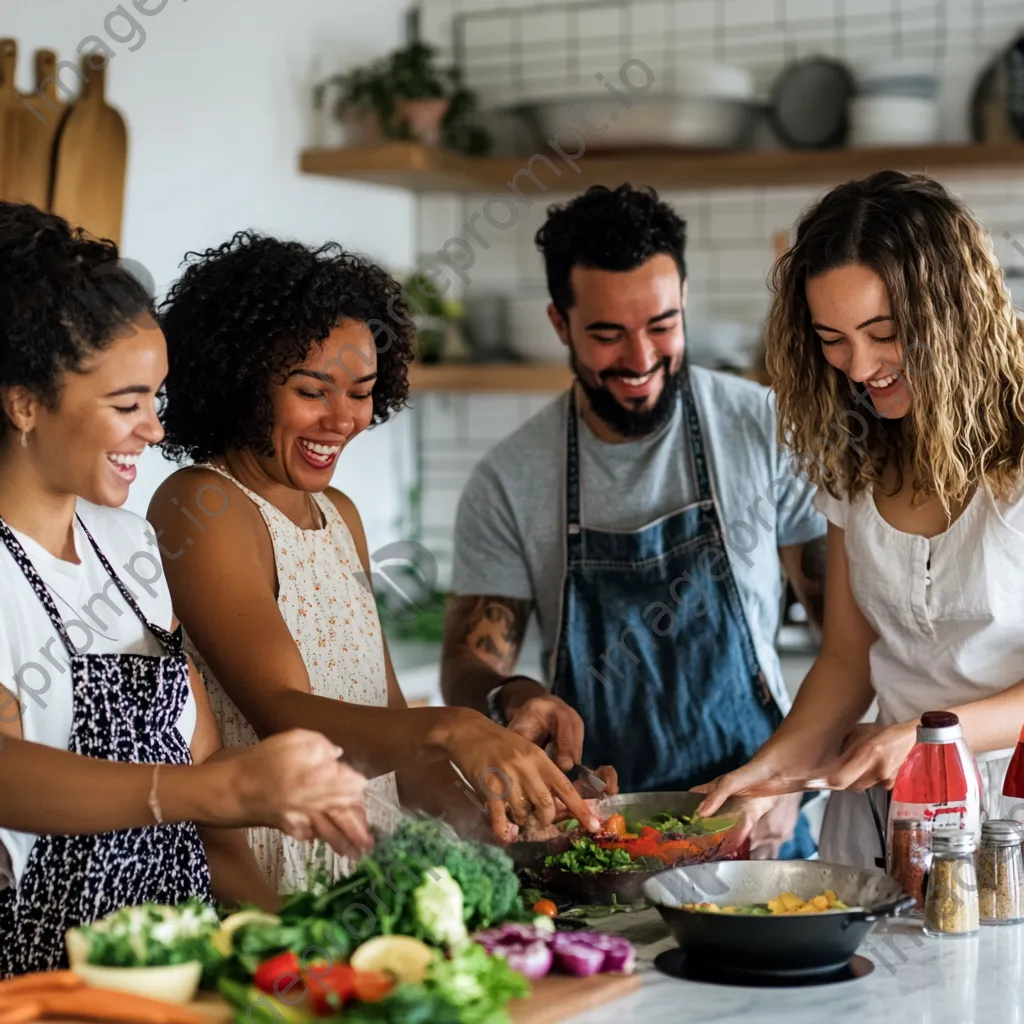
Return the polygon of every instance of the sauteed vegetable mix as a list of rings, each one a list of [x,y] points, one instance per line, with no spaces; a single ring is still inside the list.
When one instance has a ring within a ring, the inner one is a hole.
[[[581,830],[575,820],[567,824],[574,844],[565,852],[548,856],[545,861],[545,867],[586,874],[614,871],[646,870],[654,867],[670,866],[682,860],[695,861],[706,859],[718,848],[724,835],[735,823],[735,817],[704,818],[663,812],[650,818],[630,821],[621,813],[612,814],[603,822],[601,831],[591,836]]]

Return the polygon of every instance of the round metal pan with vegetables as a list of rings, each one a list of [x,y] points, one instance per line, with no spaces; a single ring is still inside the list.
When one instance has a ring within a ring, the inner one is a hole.
[[[848,963],[876,920],[906,912],[916,902],[886,873],[814,861],[750,861],[674,867],[645,882],[642,893],[659,911],[686,957],[713,964],[717,968],[741,968],[745,971],[827,971]]]
[[[748,857],[750,844],[736,841],[734,829],[740,817],[727,803],[715,818],[701,818],[695,813],[704,796],[692,792],[623,794],[592,802],[603,824],[602,832],[590,835],[573,822],[564,823],[559,834],[543,841],[522,841],[506,848],[517,868],[525,871],[531,882],[546,891],[584,905],[634,904],[644,901],[643,884],[670,866]]]

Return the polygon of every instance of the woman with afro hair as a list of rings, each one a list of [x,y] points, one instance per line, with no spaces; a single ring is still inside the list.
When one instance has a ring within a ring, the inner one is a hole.
[[[166,346],[145,290],[119,263],[116,246],[73,232],[65,221],[26,205],[0,203],[0,623],[0,977],[65,966],[65,932],[131,904],[187,900],[257,903],[272,910],[277,900],[238,828],[257,825],[287,829],[295,837],[323,836],[353,853],[370,843],[361,803],[364,779],[339,761],[337,747],[320,734],[295,731],[225,758],[201,680],[182,649],[182,637],[147,522],[123,509],[141,453],[164,436],[154,408],[167,368]]]
[[[346,446],[366,428],[383,422],[406,405],[414,329],[397,283],[379,267],[332,244],[316,248],[246,232],[203,254],[192,254],[160,312],[169,352],[164,451],[179,461],[192,460],[159,488],[148,513],[159,533],[169,582],[194,657],[206,681],[216,717],[229,743],[244,744],[302,724],[321,731],[343,748],[346,759],[372,779],[368,786],[380,799],[367,805],[371,823],[397,800],[454,814],[473,810],[450,764],[454,764],[486,798],[491,828],[502,839],[510,834],[507,817],[550,825],[559,800],[579,819],[598,825],[566,777],[539,747],[465,708],[407,709],[394,673],[376,612],[364,529],[353,501],[329,485]],[[258,829],[249,838],[270,882],[281,890],[305,884],[309,847],[271,830]],[[348,871],[342,857],[331,866],[335,878]]]

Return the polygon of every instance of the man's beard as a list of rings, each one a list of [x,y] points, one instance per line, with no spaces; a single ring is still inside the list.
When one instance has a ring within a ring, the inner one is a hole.
[[[595,386],[586,381],[581,374],[574,350],[570,347],[570,365],[590,403],[592,409],[605,424],[620,436],[628,438],[642,438],[655,432],[667,422],[674,411],[686,368],[685,360],[681,361],[680,366],[676,372],[670,373],[670,359],[665,356],[656,372],[663,375],[663,387],[653,406],[648,409],[624,407],[606,385]],[[612,371],[606,371],[598,376],[602,380],[617,376],[633,376]]]

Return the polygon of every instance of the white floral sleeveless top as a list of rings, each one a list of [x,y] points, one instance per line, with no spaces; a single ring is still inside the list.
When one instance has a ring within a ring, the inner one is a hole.
[[[363,569],[350,530],[330,498],[321,493],[311,495],[324,518],[324,528],[308,530],[297,527],[285,514],[215,465],[203,465],[227,477],[255,503],[265,521],[274,547],[278,586],[278,607],[303,658],[313,694],[370,706],[388,706],[387,683],[382,632],[372,591],[363,582]],[[315,844],[296,840],[273,828],[248,829],[250,844],[268,880],[281,894],[305,886]],[[255,732],[218,682],[200,653],[186,635],[186,648],[206,683],[212,709],[225,746],[250,746],[259,742]],[[350,861],[329,851],[325,864],[322,850],[316,862],[334,881],[350,873]],[[399,802],[393,773],[370,781],[367,787],[392,804]],[[372,799],[366,809],[370,824],[392,829],[394,824]]]

